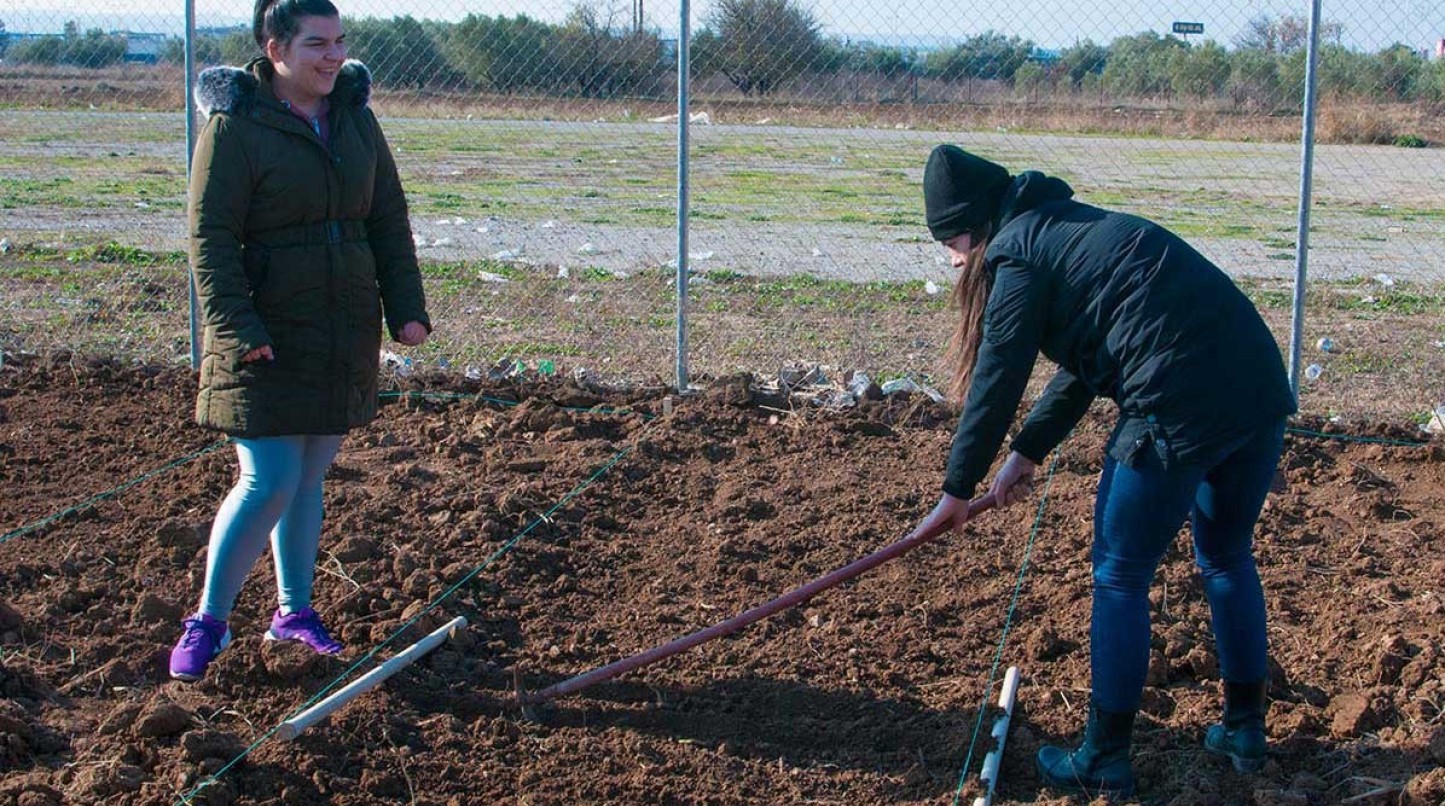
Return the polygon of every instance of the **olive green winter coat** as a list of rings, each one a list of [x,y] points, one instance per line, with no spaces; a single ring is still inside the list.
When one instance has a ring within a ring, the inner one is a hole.
[[[278,102],[271,89],[271,64],[260,58],[242,69],[221,67],[202,72],[196,92],[199,108],[208,117],[193,158],[190,191],[190,255],[204,327],[196,421],[238,437],[341,433],[370,421],[376,414],[383,315],[393,338],[407,322],[418,321],[430,328],[404,196],[391,153],[369,104],[370,74],[360,62],[346,62],[328,99],[329,143]],[[270,344],[275,360],[241,363],[246,352]]]

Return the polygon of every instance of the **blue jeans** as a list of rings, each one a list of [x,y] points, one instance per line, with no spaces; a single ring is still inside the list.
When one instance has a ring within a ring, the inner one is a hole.
[[[1098,708],[1109,711],[1137,711],[1147,674],[1150,652],[1150,606],[1148,595],[1158,564],[1188,515],[1191,519],[1195,556],[1211,611],[1219,665],[1225,681],[1258,683],[1267,677],[1266,613],[1262,589],[1252,551],[1253,530],[1282,454],[1283,420],[1222,451],[1220,459],[1208,465],[1165,469],[1151,450],[1132,468],[1108,457],[1101,477],[1095,509],[1091,643],[1092,694]]]
[[[245,579],[264,550],[269,533],[277,579],[279,604],[284,611],[293,612],[309,606],[323,518],[322,483],[344,437],[340,435],[302,435],[235,440],[241,475],[219,509],[210,534],[205,582],[199,612],[226,621]]]

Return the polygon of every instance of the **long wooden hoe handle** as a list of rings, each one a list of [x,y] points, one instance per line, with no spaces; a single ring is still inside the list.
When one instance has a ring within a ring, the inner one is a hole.
[[[921,529],[879,551],[832,572],[780,597],[720,623],[656,647],[574,677],[535,692],[518,691],[518,700],[524,705],[538,703],[569,694],[675,655],[703,643],[732,633],[785,609],[798,605],[821,592],[851,579],[918,546],[934,539],[949,529],[944,522],[927,529]],[[969,502],[970,518],[995,507],[996,503],[992,496],[986,495]]]

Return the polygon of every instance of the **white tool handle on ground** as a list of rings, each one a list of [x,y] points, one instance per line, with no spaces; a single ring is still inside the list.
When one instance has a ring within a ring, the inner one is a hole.
[[[284,722],[277,728],[276,735],[282,741],[293,740],[305,730],[323,719],[358,695],[378,685],[397,672],[414,662],[448,638],[452,631],[465,627],[467,619],[459,616],[431,633],[387,661],[310,708]]]
[[[985,794],[975,799],[972,806],[991,806],[992,800],[999,776],[1006,738],[1019,684],[1019,672],[1017,667],[1008,667],[999,699],[999,707],[1005,711],[995,722],[992,731],[992,736],[995,742],[994,749],[986,755],[980,775],[980,783],[985,787]]]

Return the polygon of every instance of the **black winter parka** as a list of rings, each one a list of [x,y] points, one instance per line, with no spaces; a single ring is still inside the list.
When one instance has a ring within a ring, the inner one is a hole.
[[[1117,403],[1121,417],[1107,448],[1114,459],[1133,467],[1145,450],[1155,452],[1165,467],[1213,464],[1223,447],[1297,410],[1278,345],[1251,302],[1227,275],[1176,235],[1146,219],[1078,203],[1065,181],[1031,170],[1016,177],[1005,194],[993,238],[983,257],[994,282],[984,313],[982,342],[951,452],[943,490],[957,498],[970,498],[998,453],[1040,352],[1060,367],[1011,443],[1013,450],[1038,463],[1064,439],[1098,396]]]

